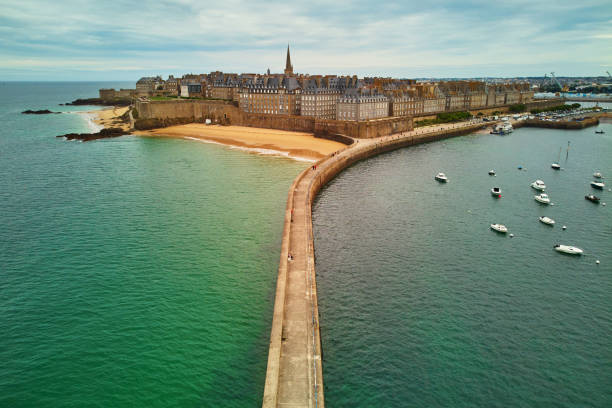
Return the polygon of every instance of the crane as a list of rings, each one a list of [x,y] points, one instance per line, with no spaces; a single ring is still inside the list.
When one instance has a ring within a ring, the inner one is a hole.
[[[567,85],[563,86],[561,84],[556,77],[554,72],[551,72],[551,74],[552,78],[562,91],[563,92],[567,92],[569,89]]]

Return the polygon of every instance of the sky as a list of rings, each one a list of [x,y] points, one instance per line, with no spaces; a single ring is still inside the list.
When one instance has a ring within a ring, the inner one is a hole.
[[[0,18],[0,80],[136,80],[143,76],[194,73],[205,73],[213,71],[264,73],[269,67],[272,72],[283,72],[287,45],[291,46],[292,62],[296,73],[397,77],[401,78],[491,77],[541,76],[554,71],[557,76],[598,76],[612,70],[612,3],[608,0],[539,1],[527,0],[402,1],[394,2],[381,0],[287,1],[226,0],[220,1],[194,0],[95,0],[2,0]]]

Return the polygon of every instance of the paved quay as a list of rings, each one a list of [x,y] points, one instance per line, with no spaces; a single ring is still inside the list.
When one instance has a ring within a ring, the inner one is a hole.
[[[298,175],[289,191],[286,209],[272,325],[263,401],[263,408],[284,407],[324,408],[324,401],[320,336],[312,225],[312,203],[319,190],[345,168],[362,159],[399,148],[469,133],[485,127],[487,123],[473,121],[464,123],[439,125],[416,129],[412,131],[374,139],[355,139],[353,144],[322,159]]]

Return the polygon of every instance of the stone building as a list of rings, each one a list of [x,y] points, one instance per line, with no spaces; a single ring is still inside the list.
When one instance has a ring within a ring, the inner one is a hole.
[[[249,113],[253,113],[283,115],[299,115],[301,104],[301,90],[295,78],[283,76],[279,77],[274,76],[272,77],[260,77],[253,83],[242,87],[239,97],[239,106],[242,111]]]
[[[390,112],[390,116],[409,116],[422,114],[423,110],[423,103],[424,99],[417,96],[416,90],[407,90],[407,91],[395,94],[389,97]]]
[[[304,116],[314,117],[320,119],[336,119],[336,107],[340,92],[338,89],[330,88],[305,88],[301,95],[301,115]]]
[[[167,80],[163,83],[163,90],[167,92],[168,94],[173,95],[178,95],[179,92],[180,80],[172,75],[170,75]]]
[[[160,75],[155,77],[143,77],[139,79],[136,83],[136,93],[139,94],[145,94],[145,95],[149,94],[153,91],[158,89],[158,87],[162,87],[164,82]]]
[[[236,94],[241,89],[240,76],[234,73],[226,74],[220,72],[210,73],[207,79],[208,84],[212,84],[208,88],[209,93],[208,93],[207,97],[216,99],[237,100],[238,98]]]
[[[338,98],[336,120],[357,121],[362,121],[387,117],[389,112],[389,98],[374,91],[361,89],[354,92],[348,92]]]

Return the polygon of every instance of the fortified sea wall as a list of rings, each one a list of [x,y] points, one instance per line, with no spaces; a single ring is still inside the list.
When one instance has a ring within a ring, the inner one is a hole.
[[[565,104],[565,100],[561,99],[557,99],[555,100],[545,100],[530,102],[525,104],[526,110],[529,111],[535,109],[545,109]],[[485,116],[490,116],[494,114],[503,113],[510,113],[510,105],[500,105],[498,106],[488,107],[483,109],[479,109],[469,110],[470,113],[475,116],[481,114]],[[423,114],[421,115],[415,115],[414,120],[419,121],[426,119],[435,119],[437,114]]]
[[[309,132],[317,134],[339,134],[362,139],[373,138],[410,131],[413,127],[413,118],[408,116],[400,117],[391,117],[359,122],[317,119],[312,117],[293,115],[275,115],[257,114],[242,112],[232,101],[216,100],[183,100],[166,101],[137,101],[135,107],[138,113],[138,119],[135,125],[137,129],[142,130],[194,122],[204,122],[208,119],[215,123],[293,131]],[[546,100],[526,104],[527,109],[543,108],[556,106],[563,102],[557,100]],[[489,115],[495,112],[508,112],[509,106],[499,106],[490,108],[471,111],[475,116],[479,113]],[[416,120],[435,118],[434,114],[415,116]]]
[[[356,138],[372,138],[402,132],[410,131],[413,127],[412,117],[392,117],[369,121],[357,122],[318,119],[311,117],[288,115],[277,115],[255,114],[242,112],[232,103],[228,101],[206,100],[177,100],[175,101],[138,101],[135,106],[139,118],[136,123],[136,128],[140,130],[163,127],[180,123],[203,122],[208,119],[215,123],[293,131],[311,132],[317,134],[341,134]]]
[[[263,408],[282,407],[324,407],[321,346],[312,224],[312,204],[319,190],[339,173],[356,162],[391,150],[469,133],[482,128],[483,124],[446,125],[432,129],[423,129],[379,138],[355,140],[353,144],[336,153],[321,160],[313,167],[303,171],[295,180],[289,191],[286,209],[272,325],[263,402]]]

